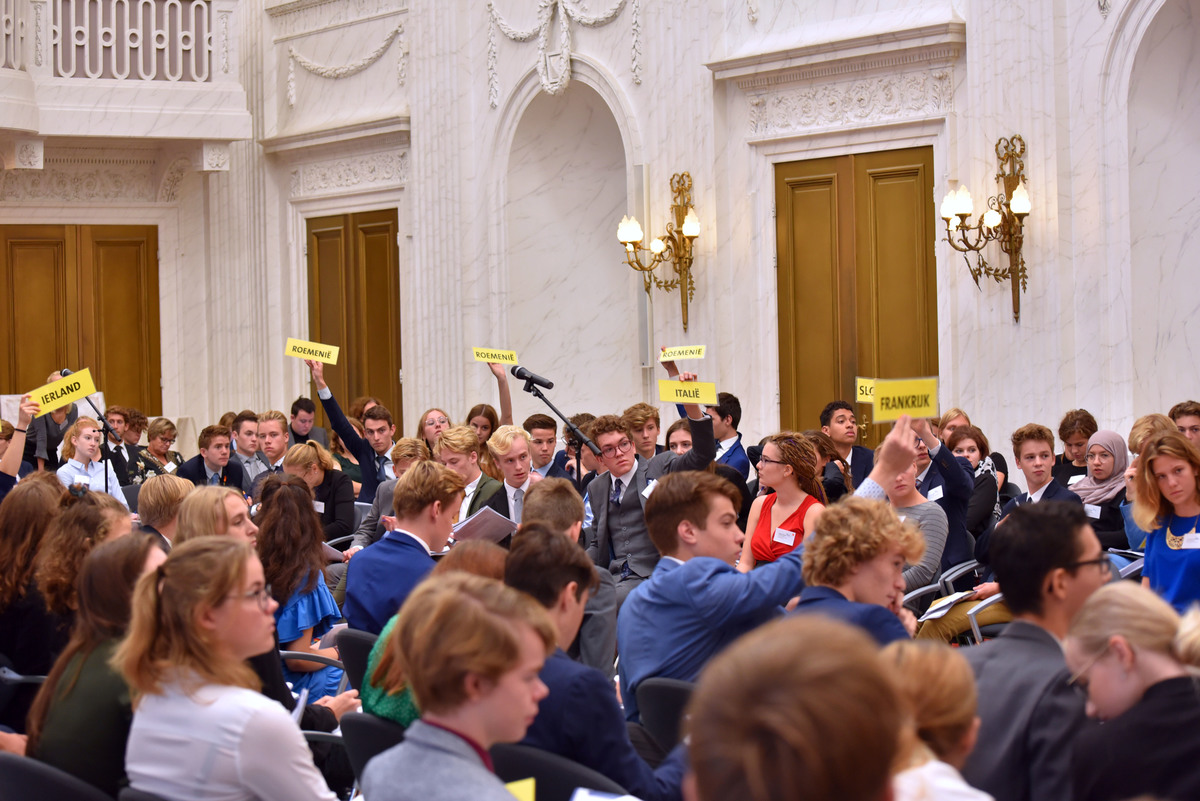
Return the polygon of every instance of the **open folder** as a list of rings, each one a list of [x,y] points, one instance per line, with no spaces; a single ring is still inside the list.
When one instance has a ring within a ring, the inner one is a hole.
[[[459,522],[453,529],[453,536],[456,541],[483,540],[498,543],[516,531],[517,524],[489,507],[485,506],[465,520]]]

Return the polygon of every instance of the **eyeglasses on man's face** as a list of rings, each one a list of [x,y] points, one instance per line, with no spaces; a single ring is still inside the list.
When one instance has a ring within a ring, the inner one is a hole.
[[[623,454],[629,452],[632,447],[632,442],[626,438],[615,444],[606,447],[601,450],[603,457],[607,459],[611,459],[619,453]]]

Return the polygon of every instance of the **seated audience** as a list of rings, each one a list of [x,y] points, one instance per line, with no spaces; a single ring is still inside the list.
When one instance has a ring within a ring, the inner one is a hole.
[[[860,433],[852,406],[847,402],[838,400],[828,403],[820,414],[820,430],[831,439],[842,462],[849,466],[853,487],[845,484],[842,470],[834,463],[826,465],[823,481],[828,502],[832,503],[858,486],[871,472],[873,465],[873,455],[870,449],[856,444]]]
[[[411,591],[434,567],[433,553],[440,553],[448,542],[461,502],[464,483],[461,477],[448,467],[431,461],[421,461],[410,467],[397,482],[393,497],[395,527],[380,540],[357,554],[348,564],[344,613],[349,627],[377,634],[404,603]]]
[[[692,441],[689,421],[685,418],[681,418],[670,425],[667,430],[666,437],[666,449],[678,455],[691,451]]]
[[[201,487],[193,490],[179,506],[174,546],[202,536],[229,536],[255,545],[258,529],[252,518],[244,495],[230,487]]]
[[[947,535],[941,558],[941,569],[945,570],[969,560],[972,555],[972,545],[966,524],[967,511],[974,489],[973,469],[966,459],[955,456],[938,438],[927,420],[917,419],[912,421],[912,429],[917,436],[917,466],[916,489],[923,497],[938,504],[945,513],[947,520]]]
[[[183,463],[178,470],[178,475],[190,481],[197,486],[225,486],[244,491],[245,477],[241,464],[238,460],[231,458],[231,430],[223,426],[205,426],[198,438],[199,454]]]
[[[56,615],[73,618],[78,606],[77,580],[82,561],[93,548],[107,540],[122,537],[131,533],[132,524],[130,513],[110,496],[73,487],[64,498],[66,506],[46,534],[37,556],[36,578],[38,589],[45,600],[48,609]]]
[[[976,742],[980,720],[976,715],[977,693],[971,668],[959,651],[938,643],[897,641],[884,648],[880,655],[884,668],[898,689],[902,704],[906,707],[914,737],[909,743],[909,754],[893,781],[895,801],[993,801],[991,796],[968,785],[959,773]]]
[[[155,535],[159,543],[165,550],[169,551],[176,537],[179,509],[183,501],[196,487],[192,483],[176,475],[151,476],[141,486],[138,496],[138,509],[140,530]]]
[[[742,500],[739,506],[738,526],[744,533],[747,529],[747,521],[755,496],[748,487],[741,473],[729,464],[710,462],[705,469],[732,483],[738,490]],[[663,449],[671,451],[677,458],[691,450],[692,443],[690,421],[685,417],[677,421],[668,428],[668,432],[675,432],[675,447]]]
[[[809,535],[803,554],[803,578],[805,586],[794,614],[822,614],[862,628],[881,645],[900,639],[907,639],[915,628],[915,618],[902,605],[905,585],[904,566],[918,562],[924,550],[924,540],[915,525],[901,521],[893,510],[883,502],[852,496],[826,509],[814,531]]]
[[[624,410],[622,417],[625,422],[636,452],[644,459],[649,460],[665,449],[657,443],[661,430],[660,416],[658,409],[645,402],[639,402]]]
[[[417,429],[416,438],[424,442],[431,453],[440,433],[453,425],[448,415],[440,409],[432,408],[427,410],[420,416]]]
[[[323,377],[324,366],[321,362],[306,360],[327,417],[333,430],[340,438],[344,447],[353,452],[360,465],[362,476],[362,483],[358,501],[364,503],[372,502],[381,483],[396,477],[396,473],[391,456],[395,427],[391,412],[381,405],[373,406],[363,412],[364,437],[359,436],[342,411]]]
[[[1200,403],[1192,400],[1188,400],[1174,405],[1171,409],[1168,416],[1175,424],[1179,432],[1189,439],[1193,444],[1200,448]]]
[[[315,426],[316,405],[309,397],[300,396],[291,405],[288,435],[288,447],[313,441],[328,449],[329,443],[326,429]]]
[[[102,443],[102,457],[110,463],[114,472],[123,486],[129,484],[129,465],[135,457],[137,450],[136,446],[129,446],[124,443],[123,436],[126,427],[127,413],[123,406],[109,405],[106,409],[104,414],[108,429]]]
[[[968,505],[965,522],[969,534],[977,539],[998,521],[1000,516],[999,488],[1001,481],[992,458],[988,454],[990,447],[985,435],[977,428],[968,424],[954,429],[945,440],[946,445],[956,457],[965,458],[974,470],[974,488]]]
[[[125,407],[126,417],[126,426],[121,438],[134,458],[142,448],[139,443],[149,424],[147,417],[138,409],[134,407]]]
[[[157,570],[141,578],[135,589],[129,634],[117,649],[113,662],[132,689],[136,705],[126,749],[125,770],[134,789],[179,801],[207,798],[274,801],[334,801],[335,797],[318,771],[300,730],[284,707],[259,693],[260,682],[245,660],[272,648],[276,605],[265,582],[260,561],[249,544],[229,537],[209,536],[180,544]]]
[[[486,363],[496,381],[500,406],[500,414],[489,404],[477,404],[470,409],[463,424],[474,430],[481,445],[486,443],[493,433],[502,425],[512,425],[514,421],[512,414],[511,395],[508,379],[508,373],[503,363]]]
[[[511,425],[500,426],[487,442],[487,447],[495,464],[503,476],[502,489],[491,496],[485,505],[519,525],[522,521],[524,497],[531,483],[530,436],[525,430]],[[507,545],[507,539],[502,545]]]
[[[581,493],[585,493],[590,482],[602,468],[596,455],[576,437],[577,436],[567,428],[564,432],[564,449],[555,455],[555,463],[560,465],[576,483],[577,488]],[[590,423],[596,419],[595,415],[585,412],[568,417],[569,422],[578,428],[583,435],[590,437]],[[582,472],[579,471],[578,461],[582,461]]]
[[[348,416],[350,420],[357,420],[361,423],[362,422],[366,411],[375,406],[382,405],[382,400],[373,396],[360,396],[353,399],[348,410]]]
[[[1067,666],[1073,671],[1073,681],[1088,692],[1087,714],[1104,722],[1103,726],[1088,728],[1077,737],[1071,763],[1075,801],[1116,801],[1145,796],[1176,799],[1200,799],[1200,743],[1195,736],[1200,727],[1200,702],[1193,673],[1200,664],[1200,612],[1194,609],[1182,619],[1170,606],[1144,588],[1130,582],[1119,582],[1101,588],[1086,601],[1069,629],[1065,645]]]
[[[430,454],[423,440],[406,437],[398,440],[392,450],[391,457],[396,477],[380,484],[370,508],[364,515],[351,543],[343,557],[346,563],[359,551],[382,538],[387,531],[385,519],[394,516],[393,503],[395,487],[399,478],[416,462],[430,460]],[[326,568],[326,573],[331,582],[337,578],[340,591],[335,590],[335,598],[344,597],[345,566],[333,565]]]
[[[329,631],[341,615],[330,591],[322,579],[324,560],[321,544],[323,540],[319,519],[314,509],[311,490],[299,477],[270,476],[263,484],[261,508],[258,518],[257,548],[267,585],[278,604],[275,614],[277,635],[284,650],[317,655],[337,659],[336,648],[319,648],[314,641]],[[284,662],[284,675],[295,693],[307,688],[311,701],[336,694],[344,672],[339,668],[300,659],[291,659]],[[307,449],[321,447],[311,441],[293,448]]]
[[[71,627],[71,616],[56,614],[50,610],[35,580],[39,553],[50,532],[56,529],[62,487],[53,473],[35,472],[12,489],[0,503],[0,606],[0,654],[20,675],[46,675],[67,642]],[[16,685],[8,704],[0,707],[0,726],[20,732],[24,732],[26,716],[37,689],[35,685]]]
[[[337,468],[351,478],[356,499],[361,490],[362,474],[361,467],[355,455],[343,445],[340,439],[335,432],[330,432],[330,452],[337,464]],[[349,416],[348,422],[360,438],[365,436],[365,429],[361,421],[353,416]]]
[[[285,455],[282,465],[284,473],[300,478],[313,494],[312,506],[320,517],[324,542],[353,534],[355,498],[351,479],[338,469],[330,453],[316,441],[310,440],[302,444],[292,446]]]
[[[38,471],[56,472],[66,461],[59,456],[59,448],[65,441],[65,434],[80,416],[74,403],[52,409],[49,413],[33,418],[26,427],[27,433],[24,449],[23,460],[35,466]],[[47,377],[46,384],[62,379],[62,375],[56,371]]]
[[[956,430],[972,426],[969,416],[962,410],[958,408],[952,408],[944,412],[938,423],[938,433],[945,444],[953,449],[949,444],[950,438]],[[1003,488],[1007,481],[1009,470],[1006,460],[999,452],[988,453],[991,447],[983,447],[982,452],[986,458],[990,460],[995,474],[998,487]]]
[[[1124,549],[1128,547],[1121,507],[1126,499],[1124,476],[1128,463],[1128,454],[1125,441],[1117,432],[1106,430],[1100,430],[1092,434],[1087,444],[1087,476],[1072,486],[1072,490],[1080,499],[1095,531],[1104,549],[1115,548]]]
[[[501,482],[483,473],[479,465],[481,452],[485,447],[468,426],[455,426],[442,432],[439,436],[433,452],[434,458],[460,475],[465,482],[464,497],[459,517],[464,520],[470,517],[485,505],[487,501],[502,489]]]
[[[1099,427],[1095,419],[1086,409],[1075,409],[1067,412],[1060,423],[1058,432],[1063,444],[1063,453],[1056,457],[1052,473],[1055,480],[1064,487],[1071,488],[1088,474],[1086,458],[1089,440],[1097,431]]]
[[[1197,532],[1197,521],[1200,517],[1200,451],[1183,434],[1168,432],[1150,438],[1144,443],[1133,478],[1135,489],[1131,520],[1145,540],[1145,559],[1142,581],[1181,613],[1200,598],[1200,536]]]
[[[1026,480],[1027,492],[1010,501],[1002,510],[1002,519],[1020,505],[1045,501],[1060,501],[1080,503],[1078,496],[1055,480],[1052,475],[1054,442],[1052,434],[1048,428],[1031,422],[1012,433],[1011,441],[1018,466]]]
[[[658,676],[694,681],[707,661],[741,634],[782,613],[781,606],[798,594],[802,586],[800,550],[790,552],[775,562],[746,574],[734,568],[742,549],[743,535],[736,525],[738,494],[732,484],[704,471],[683,471],[662,477],[645,503],[645,523],[654,544],[662,556],[649,580],[632,591],[618,614],[619,671],[621,695],[628,721],[639,721],[636,691],[642,680]]]
[[[421,716],[408,684],[384,686],[387,675],[392,671],[395,657],[388,644],[399,616],[395,614],[383,628],[370,652],[365,672],[365,682],[361,692],[363,711],[398,723],[406,728]],[[437,563],[426,580],[433,581],[445,574],[457,571],[503,581],[507,551],[491,542],[478,540],[456,543]]]
[[[162,417],[152,420],[147,429],[147,445],[138,453],[137,457],[130,466],[130,484],[140,484],[153,475],[161,475],[175,472],[183,463],[182,457],[170,447],[176,442],[177,429],[171,421]]]
[[[818,457],[818,476],[822,477],[822,483],[827,466],[831,463],[835,463],[836,469],[840,471],[842,475],[843,485],[852,493],[855,485],[850,467],[837,450],[831,437],[822,431],[813,429],[804,431],[803,435],[816,449]],[[764,494],[766,488],[759,483],[759,490],[757,494]],[[761,458],[761,449],[765,442],[765,438],[759,447],[759,453]]]
[[[719,392],[717,406],[706,406],[704,410],[712,420],[713,435],[716,440],[716,463],[727,465],[738,471],[744,481],[749,477],[749,461],[741,441],[742,436],[737,430],[741,416],[741,404],[736,396],[727,392]],[[681,418],[693,416],[681,409]]]
[[[946,514],[938,504],[925,498],[916,488],[916,478],[919,465],[914,461],[912,466],[898,475],[892,486],[887,488],[889,501],[901,520],[915,523],[924,540],[925,547],[919,563],[911,563],[904,568],[905,593],[932,583],[938,579],[941,573],[941,559],[948,532],[948,525]]]
[[[520,741],[548,691],[538,676],[555,643],[555,630],[545,610],[531,597],[491,580],[456,572],[418,586],[401,611],[389,647],[396,659],[385,685],[409,684],[423,716],[406,730],[403,742],[370,760],[362,777],[361,790],[372,801],[512,801],[512,796],[492,771],[488,749],[496,743]]]
[[[991,558],[999,585],[1015,618],[998,638],[963,652],[974,670],[979,696],[980,729],[978,743],[962,770],[967,782],[999,799],[1018,801],[1060,801],[1071,798],[1070,752],[1084,724],[1084,698],[1070,685],[1061,643],[1073,618],[1089,595],[1109,580],[1111,567],[1080,505],[1058,502],[1017,507],[993,535]]]
[[[902,721],[901,703],[875,652],[874,644],[855,628],[816,616],[787,619],[771,623],[743,637],[714,659],[701,676],[687,711],[691,772],[685,782],[685,797],[692,801],[782,801],[787,798],[808,801],[881,801],[890,798],[890,781],[899,750]]]
[[[62,445],[62,465],[55,473],[64,487],[79,485],[95,492],[106,493],[128,510],[128,505],[116,474],[111,464],[99,459],[101,432],[98,422],[90,417],[79,417],[65,433]]]
[[[24,460],[24,450],[29,427],[41,407],[27,395],[23,395],[19,402],[18,409],[18,422],[15,427],[3,420],[0,426],[0,501],[15,485],[17,480],[34,472],[34,466],[28,461]]]
[[[155,570],[167,557],[153,535],[137,534],[109,541],[93,550],[83,561],[79,577],[79,608],[70,640],[42,684],[29,715],[27,754],[74,776],[115,797],[125,782],[125,749],[132,712],[129,690],[123,678],[110,666],[110,660],[129,623],[132,591],[139,576]]]
[[[762,447],[758,470],[760,484],[771,487],[775,492],[756,498],[752,503],[747,520],[748,535],[744,542],[738,568],[741,572],[748,572],[756,566],[772,562],[801,546],[807,534],[812,532],[824,509],[824,489],[821,483],[818,451],[807,438],[795,432],[781,432],[768,438]]]
[[[576,543],[538,522],[529,522],[517,532],[505,568],[505,583],[531,596],[547,609],[557,632],[558,648],[550,655],[539,675],[550,693],[540,701],[537,717],[527,732],[523,743],[567,758],[607,776],[636,797],[648,801],[678,799],[685,765],[684,747],[679,745],[657,770],[652,770],[635,751],[611,682],[604,673],[571,660],[564,650],[576,637],[590,592],[596,585],[596,567]]]
[[[527,418],[521,426],[529,434],[530,444],[531,469],[543,478],[570,478],[564,470],[553,463],[557,441],[557,422],[546,414],[535,414]]]
[[[217,422],[217,425],[223,426],[232,430],[232,425],[237,416],[237,412],[231,410],[226,412],[221,415]]]

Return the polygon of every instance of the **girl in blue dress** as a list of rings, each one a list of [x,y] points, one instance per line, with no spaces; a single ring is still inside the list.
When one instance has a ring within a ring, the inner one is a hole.
[[[1141,533],[1146,537],[1143,582],[1181,613],[1200,598],[1200,461],[1200,451],[1178,431],[1156,434],[1144,444],[1136,466],[1127,471],[1128,484],[1134,491],[1131,520],[1135,530],[1131,541]]]
[[[282,649],[338,658],[337,648],[318,648],[316,642],[342,616],[323,578],[324,557],[322,525],[313,505],[313,493],[301,478],[283,475],[272,475],[265,480],[261,492],[261,507],[257,545],[266,580],[279,606],[275,613],[278,638]],[[325,696],[336,695],[343,673],[341,669],[309,661],[284,660],[282,672],[296,694],[307,687],[311,703]]]

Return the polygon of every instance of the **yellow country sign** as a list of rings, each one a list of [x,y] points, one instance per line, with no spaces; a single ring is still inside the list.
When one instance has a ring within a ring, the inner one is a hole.
[[[856,377],[856,402],[863,404],[873,404],[874,400],[875,380],[870,378]]]
[[[506,789],[519,801],[535,801],[536,791],[536,784],[534,778],[528,778],[516,781],[505,784]]]
[[[44,415],[55,409],[72,404],[96,392],[93,380],[88,369],[82,369],[66,377],[38,388],[29,393],[32,399],[40,405],[39,417]]]
[[[695,345],[693,346],[678,346],[665,348],[661,353],[660,358],[660,362],[694,359],[704,359],[706,347],[703,345]]]
[[[702,405],[717,405],[716,383],[693,382],[684,382],[668,379],[659,379],[660,399],[665,402],[686,404],[691,403]]]
[[[930,418],[938,415],[938,377],[927,377],[895,380],[877,379],[874,383],[874,422],[884,422],[893,421],[906,414],[915,418]]]
[[[496,349],[475,347],[473,350],[475,360],[481,362],[500,363],[514,365],[518,364],[518,358],[515,351],[502,350]]]
[[[303,359],[308,359],[322,362],[328,364],[336,364],[340,349],[339,347],[301,340],[288,337],[285,349],[285,355]]]

